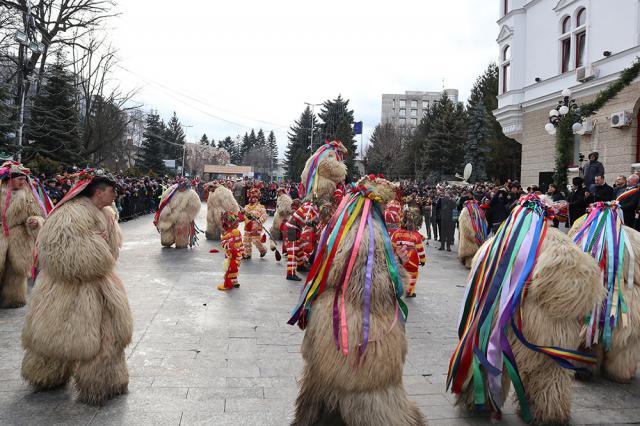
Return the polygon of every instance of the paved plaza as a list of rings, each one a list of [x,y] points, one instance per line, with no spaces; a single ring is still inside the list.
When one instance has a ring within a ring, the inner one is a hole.
[[[191,250],[162,249],[151,215],[122,224],[125,240],[118,265],[118,271],[126,286],[134,318],[134,338],[127,351],[130,380],[129,393],[112,400],[102,407],[90,407],[73,401],[70,387],[45,393],[33,393],[20,378],[21,350],[19,337],[27,308],[0,311],[0,424],[50,425],[59,424],[190,425],[288,425],[292,416],[302,360],[299,351],[304,332],[286,324],[302,284],[284,280],[286,261],[275,262],[273,254],[243,262],[240,274],[241,288],[226,294],[215,289],[222,281],[223,253],[210,254],[209,250],[220,245],[201,239],[199,246]],[[445,392],[447,364],[456,341],[456,324],[467,272],[457,261],[455,253],[440,252],[433,247],[427,247],[427,268],[422,268],[416,298],[408,300],[409,316],[407,331],[409,350],[404,370],[404,385],[432,425],[491,424],[488,420],[471,416],[455,407],[453,396]],[[627,385],[614,384],[600,379],[588,384],[576,382],[573,403],[574,424],[640,424],[640,380]],[[522,424],[515,415],[515,407],[510,403],[505,410],[503,425]],[[206,209],[204,205],[197,223],[204,228]]]

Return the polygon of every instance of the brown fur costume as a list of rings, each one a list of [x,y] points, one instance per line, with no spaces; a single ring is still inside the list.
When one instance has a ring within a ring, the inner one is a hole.
[[[622,287],[625,302],[629,308],[628,323],[625,327],[620,323],[613,331],[610,351],[605,351],[601,344],[594,345],[592,350],[598,361],[592,372],[601,372],[606,377],[614,381],[625,383],[633,379],[636,375],[638,362],[640,361],[640,233],[627,226],[623,226],[628,238],[627,244],[631,244],[635,255],[634,278],[633,288],[629,290],[627,286],[627,276],[623,273]],[[569,232],[569,236],[573,238],[581,226],[585,217],[576,221]],[[629,256],[625,256],[623,271],[627,271],[629,267]],[[592,263],[597,263],[592,258]]]
[[[162,246],[167,247],[171,247],[174,243],[176,248],[185,248],[189,245],[190,239],[190,229],[191,223],[197,216],[201,207],[201,202],[196,192],[190,189],[183,190],[185,191],[178,190],[170,201],[161,212],[158,223],[158,228],[160,232]]]
[[[79,401],[91,404],[102,404],[107,398],[127,392],[128,374],[124,350],[131,341],[133,328],[131,313],[124,287],[114,271],[121,244],[121,234],[112,209],[106,206],[101,212],[87,197],[80,196],[69,201],[54,211],[44,225],[38,239],[40,273],[37,279],[22,335],[22,341],[25,352],[22,364],[22,376],[38,391],[65,385],[73,377]]]
[[[221,214],[225,211],[229,211],[237,214],[240,210],[239,206],[232,193],[229,189],[223,186],[218,186],[209,196],[207,202],[207,219],[206,238],[210,240],[220,240],[223,231],[221,220]]]
[[[9,230],[9,235],[4,235],[0,227],[0,308],[14,308],[21,307],[26,304],[27,288],[27,278],[30,274],[33,261],[33,251],[37,235],[44,221],[42,210],[33,196],[27,183],[23,188],[12,193],[7,213],[7,223]],[[0,187],[0,212],[4,211],[6,196],[9,189],[8,182],[3,182]],[[33,229],[26,224],[33,217],[39,222],[37,228]]]
[[[338,184],[344,181],[346,176],[346,166],[337,156],[335,152],[329,152],[329,154],[320,161],[316,175],[317,184],[308,189],[309,193],[305,199],[306,200],[316,199],[320,205],[324,202],[331,202],[334,193]],[[310,157],[305,164],[301,177],[301,182],[306,183],[312,163],[313,157]],[[345,154],[347,149],[342,148]],[[301,199],[304,194],[300,194]]]
[[[577,350],[580,344],[580,333],[584,317],[592,308],[594,303],[604,298],[604,291],[598,280],[599,272],[597,267],[590,257],[577,248],[568,237],[556,229],[549,227],[541,248],[521,310],[522,316],[522,331],[528,341],[537,345],[552,346]],[[570,420],[573,373],[561,367],[547,356],[526,348],[510,330],[510,341],[533,418],[536,423],[552,423],[565,424]],[[473,379],[458,397],[458,402],[471,411],[475,410],[473,391]],[[503,371],[503,399],[506,399],[509,389],[509,378],[505,367]],[[493,237],[484,243],[491,244]],[[477,253],[472,264],[478,261]]]
[[[467,208],[463,207],[458,220],[459,228],[458,258],[467,269],[471,269],[473,257],[480,247],[476,241],[475,234],[472,224],[472,218]]]
[[[325,290],[314,302],[301,349],[304,365],[293,425],[344,424],[352,426],[423,425],[425,421],[419,409],[408,397],[402,382],[402,375],[407,349],[407,343],[404,327],[400,321],[394,323],[396,298],[385,259],[385,251],[380,224],[376,221],[374,225],[374,242],[369,241],[369,233],[365,231],[349,283],[345,299],[349,334],[349,353],[347,357],[336,349],[333,333],[333,313],[334,291],[340,283],[343,270],[348,262],[360,220],[357,219],[338,247],[332,266],[329,272]],[[360,365],[356,366],[359,360],[357,342],[361,339],[363,315],[363,296],[368,248],[371,243],[375,244],[375,260],[373,266],[370,317],[370,340]],[[382,179],[376,179],[376,191],[385,203],[394,197],[394,186]],[[330,417],[339,417],[344,423],[331,423]]]
[[[291,197],[287,194],[281,194],[277,199],[276,210],[270,232],[274,239],[278,240],[282,240],[283,236],[282,237],[280,227],[282,223],[287,221],[293,212],[292,209],[292,201]]]

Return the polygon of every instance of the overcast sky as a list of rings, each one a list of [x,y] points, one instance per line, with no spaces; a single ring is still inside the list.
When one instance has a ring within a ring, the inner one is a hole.
[[[340,94],[349,100],[357,121],[363,120],[365,142],[380,119],[381,93],[402,93],[406,90],[440,91],[443,86],[460,89],[460,100],[466,100],[473,81],[497,55],[496,47],[498,3],[486,0],[404,0],[394,1],[327,0],[320,2],[297,0],[251,0],[223,1],[183,0],[168,2],[153,0],[119,0],[120,16],[114,22],[110,37],[118,49],[122,69],[117,70],[117,77],[125,87],[141,87],[136,99],[143,104],[145,109],[156,108],[166,121],[175,109],[183,124],[194,126],[186,130],[190,140],[199,139],[203,132],[217,140],[262,127],[266,131],[275,130],[281,157],[287,144],[286,131],[304,110],[304,102],[320,103]]]

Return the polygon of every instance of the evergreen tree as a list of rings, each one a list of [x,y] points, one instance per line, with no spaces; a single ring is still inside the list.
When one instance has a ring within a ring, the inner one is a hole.
[[[205,146],[209,146],[210,144],[210,142],[206,134],[203,134],[201,138],[199,144]]]
[[[29,153],[30,158],[38,154],[42,156],[69,165],[80,164],[84,161],[79,129],[79,121],[74,82],[74,76],[64,68],[62,59],[59,55],[56,62],[48,68],[46,75],[46,81],[39,93],[35,96],[30,119],[26,131],[28,135],[24,140],[34,140]]]
[[[471,181],[478,181],[483,182],[487,180],[486,170],[487,154],[489,151],[487,145],[490,134],[488,123],[488,118],[486,112],[485,107],[483,102],[477,102],[468,112],[469,118],[467,139],[465,147],[465,163],[469,163],[473,165],[472,177]]]
[[[272,130],[269,134],[267,141],[267,146],[272,163],[274,165],[274,169],[277,163],[278,157],[278,148],[276,138],[273,131]]]
[[[322,109],[318,116],[323,122],[320,126],[320,134],[314,136],[312,151],[314,151],[326,141],[337,140],[341,141],[348,151],[345,161],[347,168],[347,179],[349,180],[358,174],[355,165],[355,160],[357,152],[357,144],[354,138],[353,128],[354,120],[354,111],[349,108],[349,100],[345,100],[340,95],[333,100],[328,100],[323,103]]]
[[[164,174],[166,170],[163,160],[163,147],[166,143],[163,140],[163,136],[166,132],[165,126],[157,113],[152,112],[147,115],[145,122],[145,127],[142,144],[138,153],[136,164],[137,168],[147,173],[152,172],[159,174]]]
[[[230,157],[230,163],[237,165],[241,163],[242,157],[240,153],[240,148],[236,142],[231,137],[227,136],[224,140],[219,141],[218,147],[225,149],[229,153]]]
[[[262,129],[259,129],[258,133],[257,133],[255,146],[259,148],[265,148],[266,146],[266,139],[264,133]]]
[[[499,72],[496,63],[491,63],[483,74],[477,78],[472,88],[468,102],[467,109],[471,112],[476,104],[480,102],[484,104],[488,120],[488,128],[489,132],[487,141],[488,153],[486,171],[489,178],[503,182],[509,179],[519,179],[522,147],[518,142],[504,135],[502,128],[491,112],[498,108],[498,104]]]
[[[250,137],[246,132],[245,134],[242,138],[242,139],[240,147],[240,155],[241,159],[244,159],[245,155],[254,147],[255,143],[255,134],[252,129],[253,137],[253,142]]]
[[[299,183],[302,171],[307,160],[310,156],[309,145],[311,133],[311,126],[314,126],[314,133],[318,131],[318,125],[315,117],[308,105],[299,118],[290,129],[288,133],[288,144],[285,153],[285,158],[286,178]]]
[[[165,159],[175,159],[177,164],[181,162],[183,155],[183,146],[186,142],[186,138],[181,124],[175,111],[174,111],[172,116],[166,127],[165,136],[164,153]]]

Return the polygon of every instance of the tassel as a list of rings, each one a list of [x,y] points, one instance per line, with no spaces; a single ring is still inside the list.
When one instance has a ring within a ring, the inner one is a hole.
[[[270,240],[270,249],[271,251],[275,251],[276,249],[276,245],[274,241],[272,240]]]
[[[262,244],[266,243],[267,239],[265,234],[263,233],[261,236],[260,240]]]
[[[220,251],[216,249],[212,249],[208,252],[211,253],[219,253]]]

